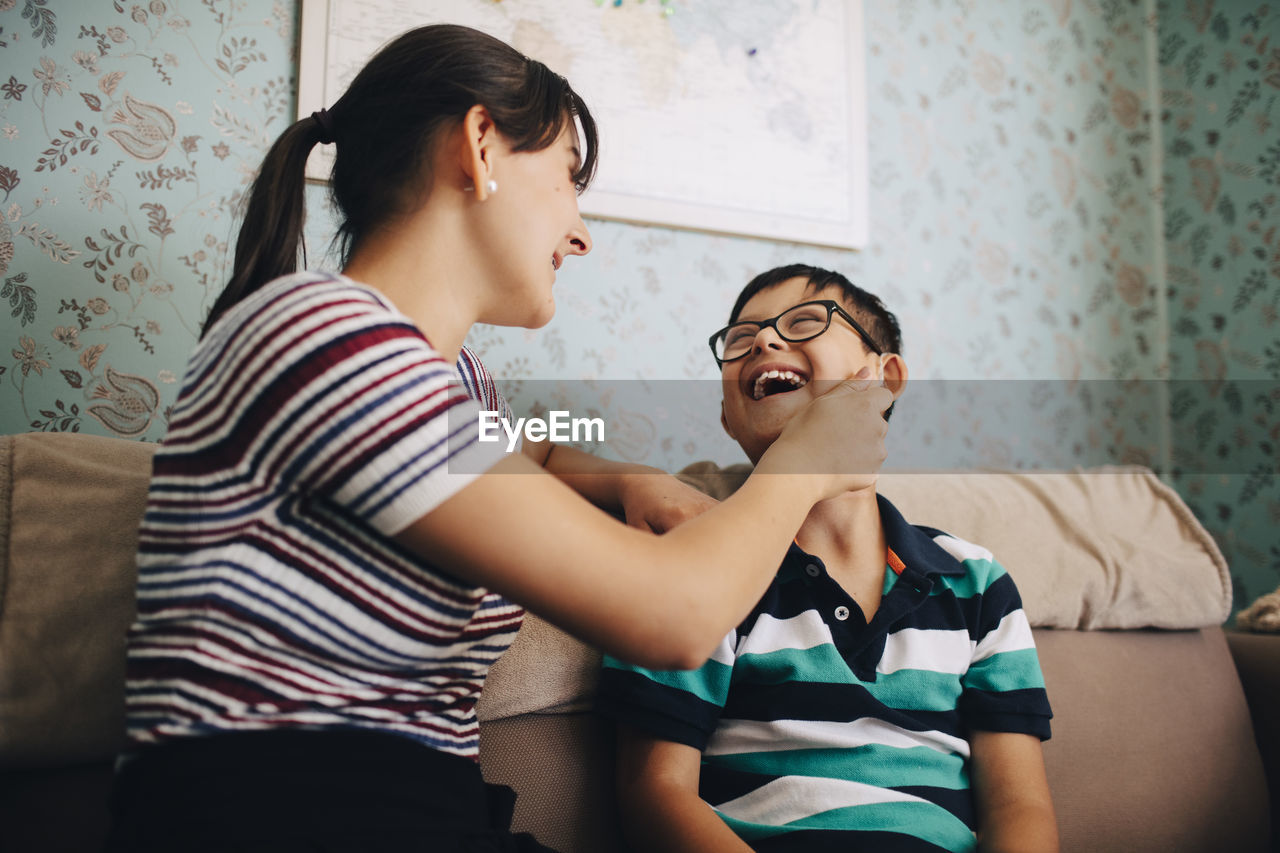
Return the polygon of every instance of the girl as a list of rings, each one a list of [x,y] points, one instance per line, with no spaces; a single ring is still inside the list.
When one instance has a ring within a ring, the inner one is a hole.
[[[377,53],[332,108],[290,126],[270,150],[252,190],[229,285],[215,305],[190,363],[155,469],[140,538],[138,616],[128,641],[127,744],[116,786],[111,850],[542,850],[506,832],[510,802],[480,779],[475,704],[488,669],[515,636],[525,606],[616,656],[654,667],[694,668],[758,598],[813,503],[871,480],[883,457],[884,389],[842,387],[820,399],[790,424],[737,495],[660,537],[619,524],[566,487],[659,531],[702,509],[666,477],[531,444],[521,455],[478,441],[477,412],[506,407],[463,339],[474,322],[539,328],[553,316],[552,283],[562,262],[592,247],[576,203],[596,164],[596,132],[588,108],[563,79],[494,38],[458,26],[430,26],[408,32]],[[295,272],[303,218],[303,169],[312,146],[336,144],[331,193],[342,216],[343,274]],[[477,398],[457,383],[456,362]]]

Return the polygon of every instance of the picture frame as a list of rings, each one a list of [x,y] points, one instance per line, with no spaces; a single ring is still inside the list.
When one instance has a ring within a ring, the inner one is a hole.
[[[591,108],[601,134],[601,157],[596,179],[579,201],[584,217],[852,249],[867,244],[867,155],[862,0],[813,0],[812,7],[741,4],[726,0],[531,0],[522,3],[480,0],[301,0],[298,118],[334,103],[353,74],[381,44],[414,25],[445,21],[473,26],[505,40],[569,78]],[[318,146],[308,164],[308,179],[324,182],[331,167],[332,147]],[[558,32],[573,32],[572,39],[559,39]]]

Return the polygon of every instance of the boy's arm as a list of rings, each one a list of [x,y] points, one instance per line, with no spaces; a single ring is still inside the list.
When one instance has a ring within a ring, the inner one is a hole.
[[[624,830],[631,845],[639,853],[751,853],[750,849],[698,795],[702,753],[691,746],[655,738],[632,726],[618,724],[617,791]]]
[[[1029,734],[974,730],[970,737],[973,790],[979,830],[978,834],[980,849],[985,853],[1000,851],[1019,851],[1023,853],[1056,853],[1059,848],[1058,833],[1039,738]]]

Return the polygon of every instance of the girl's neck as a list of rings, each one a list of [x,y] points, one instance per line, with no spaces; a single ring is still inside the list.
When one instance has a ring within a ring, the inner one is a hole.
[[[473,269],[458,248],[462,243],[448,236],[449,228],[427,227],[421,221],[424,210],[397,225],[366,237],[352,255],[342,274],[377,290],[420,329],[435,350],[451,363],[455,362],[467,334],[480,315],[474,300],[479,283],[470,281],[467,271]]]

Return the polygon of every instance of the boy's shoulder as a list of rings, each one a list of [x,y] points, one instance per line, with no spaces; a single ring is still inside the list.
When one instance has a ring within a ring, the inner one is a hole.
[[[929,538],[934,544],[957,562],[967,575],[996,573],[1003,574],[1004,570],[990,550],[979,544],[971,542],[946,531],[924,525],[912,525],[921,533]]]
[[[980,593],[1008,573],[988,548],[947,531],[924,524],[913,524],[907,521],[889,501],[882,496],[878,496],[882,523],[887,543],[902,563],[921,574],[934,576],[943,583],[954,588],[962,587]]]

